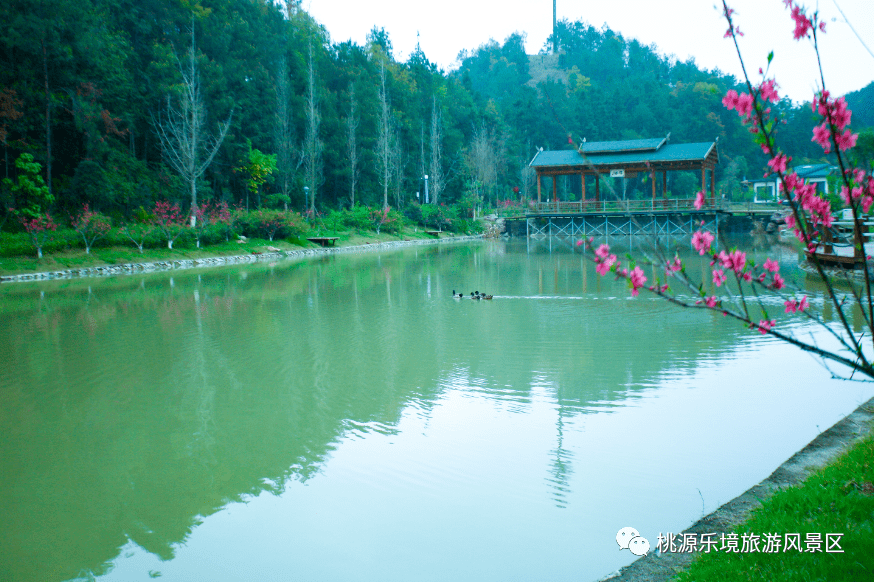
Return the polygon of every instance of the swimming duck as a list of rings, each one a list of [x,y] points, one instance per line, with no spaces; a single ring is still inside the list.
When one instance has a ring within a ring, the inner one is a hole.
[[[452,292],[454,300],[455,299],[460,299],[464,297],[464,294],[462,293],[456,293],[454,289]]]
[[[484,299],[489,300],[493,299],[493,295],[491,295],[483,294],[482,297]]]

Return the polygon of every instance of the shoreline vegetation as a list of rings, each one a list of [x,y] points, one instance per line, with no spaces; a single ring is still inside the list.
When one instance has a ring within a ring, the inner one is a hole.
[[[744,536],[759,535],[758,551],[658,553],[653,539],[651,553],[601,580],[613,582],[712,582],[730,580],[794,581],[805,580],[851,581],[865,578],[874,568],[874,555],[870,551],[870,538],[874,523],[874,397],[816,438],[776,469],[769,477],[676,535],[678,550],[684,535],[692,534],[700,540],[702,534],[714,534],[715,548],[719,551],[722,535],[737,534],[739,550]],[[783,542],[787,535],[799,534],[802,551],[765,551],[768,533],[777,533]],[[833,547],[826,553],[826,534],[843,534],[838,541],[841,553]],[[818,551],[812,551],[807,534],[822,537]]]
[[[36,241],[30,232],[9,233],[0,231],[0,282],[28,281],[81,276],[97,276],[229,264],[342,251],[351,247],[365,250],[371,246],[381,247],[402,244],[423,244],[440,240],[495,236],[501,228],[496,214],[475,220],[458,218],[456,208],[442,207],[425,207],[424,220],[415,220],[390,210],[381,211],[360,207],[344,211],[333,211],[327,216],[308,221],[295,212],[249,212],[237,211],[222,221],[210,223],[197,229],[189,227],[184,220],[178,220],[169,228],[157,228],[154,222],[133,223],[110,228],[106,219],[101,235],[95,239],[93,229],[85,236],[80,228],[53,229],[39,233],[46,238]]]

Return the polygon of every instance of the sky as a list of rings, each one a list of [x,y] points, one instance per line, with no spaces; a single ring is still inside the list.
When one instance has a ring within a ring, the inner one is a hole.
[[[457,56],[462,49],[471,51],[492,39],[501,42],[515,31],[526,33],[526,51],[533,55],[542,50],[552,28],[552,0],[439,0],[428,2],[401,0],[303,0],[302,7],[327,29],[333,43],[349,40],[364,46],[368,32],[376,25],[388,31],[397,60],[405,61],[418,42],[428,59],[447,71],[458,66]],[[684,62],[692,57],[701,69],[714,69],[743,78],[738,58],[731,39],[722,39],[727,27],[715,0],[557,0],[557,19],[582,20],[598,28],[605,25],[628,39],[633,38],[646,45],[656,44],[658,52]],[[795,41],[792,37],[794,24],[782,0],[733,0],[728,5],[736,11],[735,22],[744,34],[739,45],[752,81],[760,80],[758,69],[767,65],[767,54],[773,50],[775,54],[768,77],[776,77],[780,94],[798,102],[810,101],[821,83],[814,50],[809,40]],[[874,0],[806,0],[809,7],[817,8],[826,24],[826,34],[819,37],[826,86],[835,96],[857,90],[874,81],[874,46]],[[863,44],[847,23],[860,34]]]

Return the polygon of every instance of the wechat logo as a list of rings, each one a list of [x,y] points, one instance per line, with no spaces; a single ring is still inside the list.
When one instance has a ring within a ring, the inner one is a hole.
[[[650,548],[650,544],[648,540],[642,537],[636,529],[631,527],[624,527],[617,532],[616,539],[619,546],[620,550],[628,549],[633,554],[637,556],[646,556]]]

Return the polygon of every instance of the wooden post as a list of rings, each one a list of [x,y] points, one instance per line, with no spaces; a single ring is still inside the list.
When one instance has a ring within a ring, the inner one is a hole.
[[[595,200],[596,202],[600,202],[600,195],[599,184],[600,174],[595,174],[596,185],[595,196]]]
[[[581,172],[581,201],[585,203],[586,197],[586,183],[585,174]]]
[[[536,175],[537,196],[537,200],[538,204],[540,203],[541,193],[541,176],[539,172],[537,172]]]
[[[652,199],[654,202],[656,195],[655,170],[653,168],[651,171],[651,180],[652,184],[651,187],[652,195]]]
[[[662,187],[662,194],[663,198],[666,198],[667,191],[666,186],[666,170],[663,170],[662,175],[663,180]]]
[[[715,206],[715,190],[714,186],[715,178],[715,167],[710,169],[710,185],[711,203]]]
[[[706,168],[702,165],[701,172],[701,192],[705,191]]]
[[[556,175],[551,175],[552,181],[552,195],[553,201],[555,204],[555,208],[557,209],[558,207],[557,194],[557,184]]]

